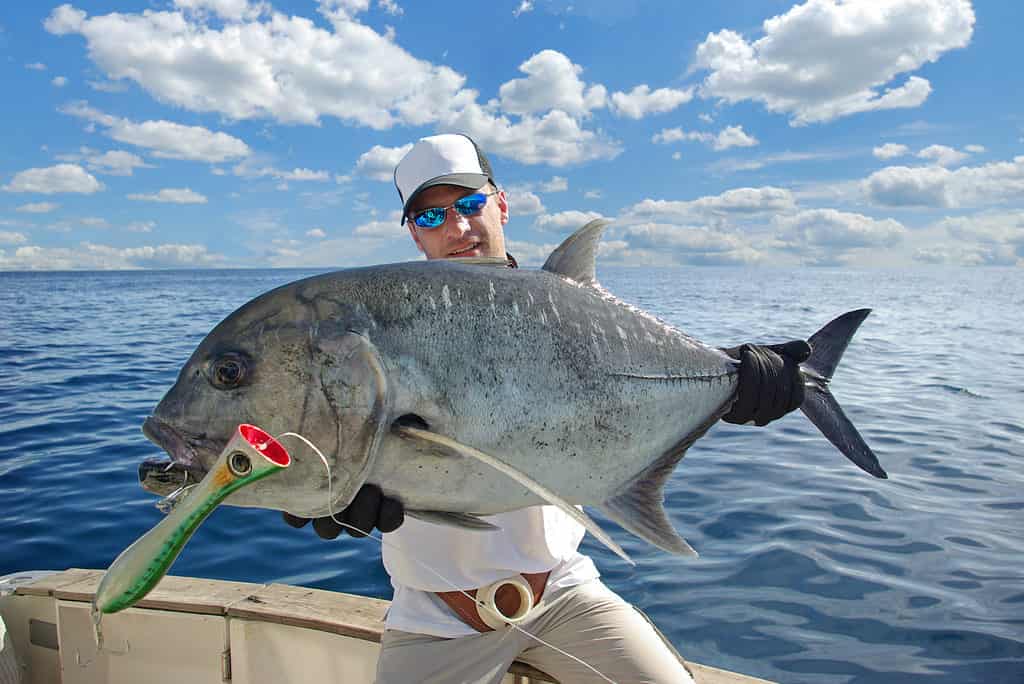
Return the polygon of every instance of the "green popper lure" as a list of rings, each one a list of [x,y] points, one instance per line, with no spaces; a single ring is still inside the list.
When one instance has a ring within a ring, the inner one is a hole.
[[[129,546],[115,559],[102,578],[92,608],[98,622],[99,613],[114,613],[133,605],[147,595],[167,572],[191,536],[207,516],[230,494],[289,466],[291,459],[284,447],[266,432],[252,425],[241,424],[234,435],[204,478],[188,492],[160,522]]]

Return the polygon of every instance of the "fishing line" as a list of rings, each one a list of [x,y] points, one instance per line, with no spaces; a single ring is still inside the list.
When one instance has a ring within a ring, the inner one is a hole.
[[[328,482],[328,505],[329,517],[337,524],[371,538],[375,540],[382,545],[403,553],[404,549],[385,540],[369,531],[365,531],[337,519],[333,511],[333,493],[332,486],[333,478],[330,466],[326,458],[318,448],[304,436],[294,432],[283,432],[275,438],[279,439],[285,436],[298,438],[315,452],[323,464],[327,472]],[[577,657],[545,641],[541,638],[530,633],[513,623],[506,623],[511,628],[587,668],[603,680],[612,684],[617,682],[607,677],[594,667]],[[409,559],[441,580],[453,590],[458,592],[470,599],[479,607],[487,607],[484,603],[458,587],[450,580],[421,560],[406,554]]]

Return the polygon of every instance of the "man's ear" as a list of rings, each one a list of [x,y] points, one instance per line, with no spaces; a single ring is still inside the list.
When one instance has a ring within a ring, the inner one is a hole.
[[[503,227],[509,220],[509,208],[506,196],[504,190],[499,189],[497,194],[498,204],[501,214],[500,219]]]

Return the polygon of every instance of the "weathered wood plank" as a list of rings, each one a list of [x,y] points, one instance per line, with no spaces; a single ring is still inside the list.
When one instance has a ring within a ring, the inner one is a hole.
[[[346,636],[379,642],[383,630],[384,616],[388,606],[388,601],[323,590],[279,584],[270,584],[231,604],[227,610],[227,616],[259,620],[326,631]]]

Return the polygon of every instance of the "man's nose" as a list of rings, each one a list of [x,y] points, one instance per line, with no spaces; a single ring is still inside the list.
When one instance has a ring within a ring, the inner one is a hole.
[[[446,231],[456,235],[460,235],[470,230],[469,219],[452,208],[448,208],[446,219],[443,229]]]

